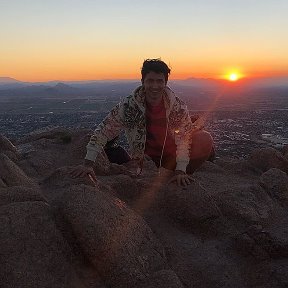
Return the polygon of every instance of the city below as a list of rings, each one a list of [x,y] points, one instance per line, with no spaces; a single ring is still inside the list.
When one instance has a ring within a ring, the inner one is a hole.
[[[211,133],[214,139],[217,157],[227,156],[241,158],[248,156],[250,152],[256,148],[271,146],[277,148],[281,148],[288,143],[288,85],[268,87],[260,86],[254,87],[237,85],[225,87],[212,83],[205,82],[197,86],[193,81],[171,81],[171,87],[187,104],[191,116],[198,115],[206,120],[205,129]],[[53,127],[74,128],[87,128],[94,129],[110,110],[114,106],[124,97],[130,93],[137,85],[136,81],[123,82],[88,83],[85,88],[61,83],[48,87],[24,87],[7,87],[0,89],[0,133],[14,141],[37,130],[49,129]],[[120,142],[125,146],[124,137]]]

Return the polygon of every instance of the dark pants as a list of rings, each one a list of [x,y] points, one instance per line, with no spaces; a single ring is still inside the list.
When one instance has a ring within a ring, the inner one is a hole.
[[[126,163],[131,160],[130,156],[124,148],[120,146],[116,146],[118,147],[113,147],[105,148],[104,150],[107,155],[108,158],[111,163],[123,164]],[[186,168],[186,173],[188,174],[192,174],[196,169],[200,167],[203,162],[207,160],[212,162],[215,158],[215,150],[213,146],[209,158],[190,159],[189,163]],[[175,155],[163,157],[161,162],[161,166],[169,170],[173,170],[174,171],[176,167],[176,152]],[[152,160],[159,169],[160,163],[160,157],[151,157]]]
[[[205,158],[194,159],[190,159],[190,160],[186,168],[186,173],[189,174],[193,174],[195,170],[197,170],[201,165],[201,164],[207,160],[206,156]],[[170,156],[166,157],[163,157],[161,163],[161,167],[163,167],[169,170],[175,171],[177,163],[176,162],[176,157]],[[151,158],[155,164],[159,169],[160,165],[160,157],[153,157]]]
[[[204,157],[195,159],[190,156],[190,160],[186,168],[186,172],[187,174],[191,174],[201,166],[201,164],[207,160],[213,162],[215,158],[215,149],[213,145],[209,157]],[[160,161],[161,157],[157,156],[158,157],[151,157],[151,158],[157,167],[159,168],[160,166],[166,168],[166,169],[174,171],[176,168],[177,163],[176,162],[176,150],[174,155],[172,155],[164,156],[161,161],[161,164]]]
[[[120,146],[115,146],[117,147],[105,147],[104,150],[108,158],[111,163],[122,164],[126,163],[131,160],[131,158],[130,156],[124,148]]]

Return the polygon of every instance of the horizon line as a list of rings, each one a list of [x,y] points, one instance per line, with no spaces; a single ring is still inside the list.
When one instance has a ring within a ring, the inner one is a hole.
[[[112,78],[92,79],[70,79],[66,80],[62,79],[62,80],[58,79],[50,80],[32,80],[24,81],[26,80],[21,80],[8,76],[0,76],[0,79],[6,78],[9,79],[19,82],[26,83],[35,83],[62,82],[82,82],[103,81],[141,81],[141,78]],[[192,77],[180,78],[169,78],[168,81],[182,81],[195,79],[196,80],[205,80],[226,81],[228,80],[224,78],[208,77],[198,77],[190,76]],[[269,75],[269,76],[247,77],[243,77],[238,80],[238,81],[263,79],[280,79],[287,78],[288,80],[288,75],[278,75],[273,76]]]

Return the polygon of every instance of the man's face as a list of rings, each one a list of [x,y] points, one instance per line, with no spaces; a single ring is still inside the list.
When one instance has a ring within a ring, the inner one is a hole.
[[[162,73],[149,72],[146,76],[142,83],[145,89],[146,95],[146,100],[149,104],[154,105],[156,105],[160,103],[162,99],[163,93],[166,86],[166,83],[164,74]]]

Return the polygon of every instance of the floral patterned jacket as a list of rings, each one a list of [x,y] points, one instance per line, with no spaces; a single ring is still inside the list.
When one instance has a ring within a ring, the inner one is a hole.
[[[95,161],[96,158],[99,152],[101,152],[106,143],[120,134],[120,133],[124,128],[129,145],[132,158],[140,162],[141,164],[144,158],[144,154],[146,139],[145,97],[145,94],[141,85],[130,95],[124,99],[117,105],[113,108],[107,116],[98,126],[91,137],[87,147],[87,153],[85,159]],[[164,97],[164,103],[166,110],[167,128],[167,133],[170,133],[175,140],[176,146],[176,161],[177,163],[176,170],[186,171],[186,167],[189,162],[189,148],[191,144],[191,134],[197,127],[192,123],[186,106],[183,101],[178,98],[170,88],[166,87]]]

